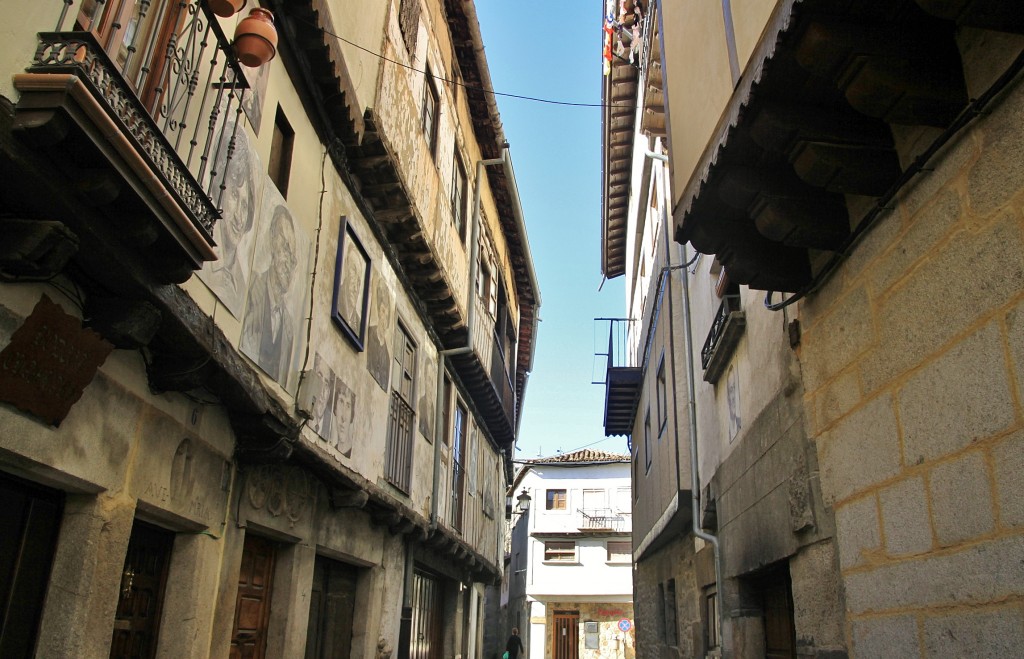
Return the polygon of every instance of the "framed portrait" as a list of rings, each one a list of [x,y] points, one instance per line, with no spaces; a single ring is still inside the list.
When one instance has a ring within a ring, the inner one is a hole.
[[[364,349],[367,319],[367,312],[371,264],[368,254],[345,217],[342,217],[339,235],[332,306],[332,317],[334,321],[351,343],[360,351]]]

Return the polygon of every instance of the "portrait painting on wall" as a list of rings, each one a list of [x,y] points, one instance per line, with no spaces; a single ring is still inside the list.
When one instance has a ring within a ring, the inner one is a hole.
[[[742,422],[740,408],[740,393],[739,386],[738,371],[734,366],[730,366],[727,376],[727,398],[729,422],[728,435],[731,442],[739,433],[742,427]]]
[[[384,391],[388,391],[391,355],[389,342],[392,331],[393,319],[393,301],[391,293],[383,277],[379,274],[374,278],[369,325],[366,341],[367,367],[374,379]]]
[[[316,377],[319,382],[317,393],[313,399],[310,414],[310,426],[323,440],[330,442],[333,423],[333,408],[335,392],[336,375],[319,352],[314,355],[313,377]]]
[[[234,318],[240,318],[250,277],[255,222],[258,216],[264,177],[257,153],[251,149],[247,133],[242,126],[228,122],[215,153],[214,166],[211,171],[212,183],[212,197],[221,211],[222,217],[215,223],[213,236],[217,246],[218,260],[206,263],[198,276],[211,290]],[[228,152],[233,153],[229,162],[227,156]],[[229,143],[233,136],[234,149]]]
[[[347,457],[351,456],[354,440],[354,429],[356,402],[356,394],[339,375],[335,381],[333,412],[334,425],[330,442],[338,451]]]
[[[242,325],[241,351],[256,362],[268,375],[288,390],[295,369],[294,360],[301,334],[301,324],[306,315],[304,308],[309,291],[306,285],[310,241],[297,225],[281,194],[272,183],[266,183],[253,261],[253,274],[249,289]]]
[[[250,67],[239,64],[250,87],[242,98],[241,106],[253,128],[254,133],[259,137],[263,111],[263,103],[268,83],[271,66],[269,62],[259,67]]]
[[[349,341],[359,350],[363,350],[365,342],[370,273],[370,258],[350,225],[343,216],[340,230],[336,262],[332,308],[332,319]]]
[[[433,441],[435,418],[434,411],[436,404],[437,365],[435,356],[424,350],[424,359],[422,384],[419,388],[421,393],[418,407],[419,425],[419,432],[429,441]]]

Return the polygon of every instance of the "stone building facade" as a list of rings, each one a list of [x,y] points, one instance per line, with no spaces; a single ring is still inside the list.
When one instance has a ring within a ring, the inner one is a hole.
[[[1020,494],[1010,480],[1019,467],[1022,353],[1017,320],[1024,282],[1019,145],[1024,28],[1011,2],[836,2],[820,0],[721,3],[623,2],[614,25],[606,96],[634,111],[606,110],[603,265],[607,276],[627,276],[626,337],[608,372],[607,432],[631,436],[634,464],[634,553],[637,615],[654,623],[637,631],[638,656],[819,657],[1013,656],[1023,649]]]
[[[501,579],[504,489],[529,369],[540,298],[513,175],[495,104],[473,3],[424,0],[249,3],[242,15],[218,2],[108,2],[15,2],[10,8],[0,58],[0,341],[0,500],[0,655],[7,657],[396,657],[481,656],[485,588]]]

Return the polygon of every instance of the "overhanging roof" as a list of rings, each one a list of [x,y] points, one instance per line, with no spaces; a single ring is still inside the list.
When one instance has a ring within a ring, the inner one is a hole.
[[[881,208],[917,170],[900,162],[893,139],[893,126],[905,134],[908,126],[946,130],[956,126],[969,103],[956,36],[960,26],[1024,32],[1024,14],[1014,0],[781,0],[733,94],[731,101],[674,211],[676,239],[706,254],[716,254],[732,281],[762,290],[797,292],[806,289],[831,255],[845,253],[865,227],[857,207]],[[669,93],[689,93],[684,89],[672,89],[672,70],[668,68]]]

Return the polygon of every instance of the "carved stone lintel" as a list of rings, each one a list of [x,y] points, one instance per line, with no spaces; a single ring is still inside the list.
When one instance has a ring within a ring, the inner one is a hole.
[[[90,297],[86,306],[87,326],[95,330],[120,349],[136,349],[149,344],[159,329],[162,316],[157,308],[148,302],[110,298]]]
[[[0,279],[11,281],[46,280],[61,272],[78,249],[78,237],[62,223],[53,221],[40,221],[24,219],[2,219],[0,223],[0,235],[4,236],[0,249]]]

